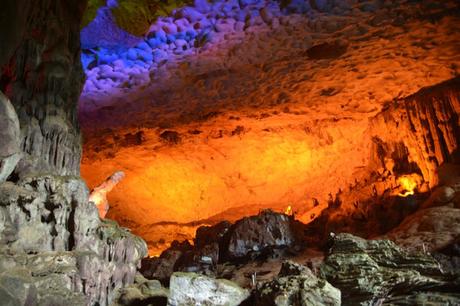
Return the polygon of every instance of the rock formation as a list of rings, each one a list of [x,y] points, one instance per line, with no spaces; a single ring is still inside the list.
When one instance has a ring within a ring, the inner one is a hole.
[[[318,275],[310,269],[291,262],[284,262],[278,275],[273,273],[280,257],[297,256],[305,247],[309,233],[321,241],[333,229],[372,234],[385,232],[418,208],[418,196],[399,198],[410,194],[390,186],[390,177],[415,174],[422,182],[412,183],[425,192],[439,183],[439,164],[459,161],[460,77],[455,78],[389,104],[370,121],[367,135],[372,141],[370,172],[372,182],[352,191],[372,191],[376,197],[368,197],[364,209],[358,201],[347,207],[341,206],[346,197],[339,191],[326,210],[333,218],[318,218],[323,226],[310,232],[292,216],[266,210],[232,223],[224,222],[198,229],[195,244],[176,242],[158,258],[144,258],[140,276],[136,270],[147,252],[146,243],[112,221],[99,219],[106,214],[105,192],[121,177],[116,175],[93,194],[102,194],[103,207],[100,216],[80,176],[81,139],[77,116],[77,103],[82,87],[83,73],[80,61],[80,28],[87,1],[73,0],[6,0],[0,13],[0,39],[5,45],[0,48],[0,303],[7,305],[143,305],[151,304],[188,305],[238,305],[249,298],[257,305],[388,305],[392,304],[407,305],[432,303],[459,304],[459,233],[458,184],[446,185],[433,192],[424,209],[407,218],[388,236],[398,244],[408,246],[406,250],[387,240],[366,240],[347,234],[332,235],[331,247]],[[213,5],[206,1],[195,1],[206,10],[189,8],[177,11],[179,23],[157,23],[142,43],[123,52],[124,58],[143,66],[138,80],[120,81],[132,77],[113,70],[118,64],[95,70],[91,79],[109,75],[116,79],[115,85],[140,85],[158,78],[146,68],[164,66],[164,58],[172,54],[181,55],[203,45],[215,35],[225,36],[225,32],[249,33],[256,23],[268,28],[295,20],[275,6],[276,18],[264,7],[255,6],[256,16],[241,14],[243,7],[251,7],[251,1],[239,1],[230,24],[215,15],[212,34],[199,30],[203,26],[192,15],[204,20]],[[302,82],[306,93],[314,91],[304,84],[326,79],[314,76],[317,63],[333,67],[335,60],[344,60],[379,44],[359,45],[367,31],[380,30],[376,17],[365,21],[378,26],[361,28],[347,22],[322,22],[320,13],[317,19],[303,24],[304,28],[319,28],[323,31],[306,36],[300,31],[299,55],[287,53],[282,57],[266,52],[272,62],[248,62],[243,65],[257,68],[256,78],[261,84],[271,79],[290,83],[291,79],[276,78],[285,75],[302,76],[268,102],[286,103]],[[235,107],[247,102],[260,109],[270,105],[261,103],[267,96],[260,91],[246,89],[253,68],[231,76],[240,81],[231,83],[232,92],[213,82],[226,70],[205,69],[200,76],[188,75],[188,64],[180,67],[190,83],[201,83],[202,89],[215,87],[216,99],[210,99],[212,106],[229,104],[223,97],[228,95]],[[337,144],[337,137],[317,127],[356,119],[358,115],[352,108],[374,116],[377,103],[369,102],[366,107],[340,105],[355,93],[351,88],[334,88],[341,80],[326,88],[315,88],[316,95],[295,97],[301,101],[315,101],[320,96],[338,100],[325,108],[334,111],[325,120],[312,123],[320,135],[317,149]],[[145,0],[120,1],[116,10],[109,10],[115,1],[108,1],[105,13],[111,23],[130,24],[123,12],[130,11],[141,16],[142,27],[131,31],[140,34],[148,30],[150,19],[143,10],[135,10],[132,3],[147,4]],[[326,12],[336,9],[338,18],[344,12],[357,11],[356,19],[362,18],[361,12],[384,9],[387,3],[367,2],[341,10],[340,1],[315,1],[304,3],[304,9]],[[179,147],[203,132],[196,129],[185,132],[164,122],[158,134],[162,146]],[[239,139],[250,130],[240,122],[252,119],[258,122],[280,113],[281,109],[271,113],[250,114],[245,118],[230,116],[241,123],[226,132],[220,129],[208,135],[213,139]],[[182,102],[195,100],[181,98],[177,114],[169,118],[180,123],[219,117],[222,112],[199,107],[188,116]],[[348,42],[313,42],[313,38],[342,28],[358,34],[346,35]],[[124,134],[125,145],[136,146],[150,142],[152,133],[135,130]],[[233,269],[251,281],[252,292],[231,281],[217,278]],[[262,271],[273,278],[260,283],[250,264],[263,264],[270,261],[271,270]],[[111,63],[105,50],[87,57],[92,65]],[[304,110],[291,112],[286,104],[281,110],[290,126]],[[285,65],[303,67],[307,75],[280,65],[293,56],[296,60]],[[242,44],[237,44],[232,56],[240,65]],[[405,16],[394,10],[385,27]],[[357,143],[351,142],[334,154],[341,157]],[[259,135],[270,133],[275,126],[264,122]],[[311,134],[311,127],[302,122],[301,134]],[[366,92],[364,96],[380,101],[385,97]],[[279,168],[280,183],[286,176],[286,166]],[[311,164],[291,163],[293,171]],[[103,2],[93,1],[92,15]],[[268,94],[277,89],[256,85]],[[158,121],[142,113],[141,125],[147,120]],[[262,49],[279,39],[266,36],[270,44],[262,44]],[[378,40],[398,38],[381,33]],[[159,45],[168,45],[168,52],[156,50]],[[337,160],[326,158],[318,160],[326,164]],[[335,109],[353,116],[337,116]],[[267,162],[269,166],[281,162],[276,158]],[[303,154],[305,146],[291,147]],[[363,67],[347,67],[354,73]],[[367,117],[359,125],[366,129]],[[135,113],[126,121],[139,119]],[[185,92],[193,92],[185,82]],[[163,94],[174,96],[174,89]],[[256,150],[254,164],[260,160]],[[386,192],[391,198],[378,197]],[[290,3],[280,4],[289,10]],[[366,76],[354,75],[359,81]],[[374,205],[383,202],[391,205]]]
[[[20,133],[19,122],[15,111],[13,107],[6,97],[0,92],[0,182],[5,181],[15,168],[21,156],[20,149]]]
[[[304,225],[289,216],[269,210],[265,210],[254,216],[247,217],[239,220],[233,225],[228,222],[222,222],[210,227],[205,226],[197,229],[195,243],[192,247],[187,241],[180,243],[176,241],[157,258],[147,258],[142,261],[141,273],[147,278],[160,279],[165,285],[174,271],[197,272],[208,275],[215,275],[217,265],[226,262],[242,262],[261,257],[269,257],[273,254],[296,249],[300,249],[303,242],[303,234]]]
[[[393,168],[387,170],[401,174],[416,172],[421,173],[425,181],[432,187],[438,184],[437,170],[440,165],[449,162],[458,162],[460,158],[460,76],[434,86],[425,88],[410,96],[392,103],[384,110],[371,120],[369,132],[374,142],[373,161],[378,168],[385,168],[385,158],[393,159]]]
[[[77,105],[82,86],[83,76],[80,60],[80,49],[79,34],[81,18],[87,1],[73,1],[61,2],[46,0],[41,0],[31,4],[26,1],[16,1],[8,0],[5,5],[9,14],[4,17],[12,23],[0,31],[0,38],[12,36],[11,32],[15,33],[14,40],[6,40],[10,52],[2,58],[0,70],[1,77],[0,88],[11,101],[17,112],[21,128],[21,148],[25,154],[21,164],[19,176],[27,173],[47,171],[63,175],[78,175],[81,153],[80,133],[77,118]]]
[[[318,278],[306,267],[288,261],[283,263],[279,276],[272,281],[262,284],[256,291],[256,305],[272,305],[276,306],[293,305],[305,306],[310,305],[326,305],[330,306],[337,305],[341,305],[341,292],[325,280]]]
[[[235,224],[231,230],[228,240],[227,256],[231,258],[238,258],[247,256],[250,252],[259,252],[268,247],[288,247],[294,245],[296,239],[294,231],[291,226],[291,222],[289,216],[282,214],[274,213],[270,211],[264,211],[257,216],[244,218],[235,223]]]
[[[241,288],[236,284],[230,281],[222,279],[215,279],[193,273],[187,273],[177,272],[172,275],[170,282],[170,295],[168,301],[169,306],[205,305],[226,306],[237,306],[249,296],[249,292],[246,290]]]
[[[436,252],[445,248],[454,243],[460,234],[460,202],[460,178],[456,172],[456,166],[451,164],[446,166],[453,170],[453,175],[450,173],[445,174],[443,168],[439,169],[438,173],[440,180],[444,185],[436,187],[428,198],[420,206],[419,210],[413,214],[408,216],[396,227],[381,237],[394,241],[397,245],[405,248],[411,251],[426,252]]]
[[[145,279],[142,275],[138,274],[135,277],[134,284],[125,287],[119,290],[112,305],[110,306],[122,306],[152,305],[159,306],[166,305],[169,292],[166,288],[162,287],[161,283],[156,280],[149,280]]]
[[[52,291],[54,299],[65,300],[68,295],[79,295],[86,305],[109,305],[112,299],[114,291],[133,282],[137,265],[147,252],[145,242],[129,233],[126,229],[121,228],[113,221],[100,221],[97,209],[88,199],[88,191],[86,185],[78,178],[47,175],[49,176],[30,177],[15,184],[8,182],[0,184],[0,240],[2,244],[0,251],[0,279],[20,271],[31,290],[30,297],[33,301],[31,305],[48,303],[48,296]],[[12,297],[18,296],[17,288],[5,288]],[[20,300],[17,305],[24,305]]]
[[[387,106],[369,121],[368,134],[372,139],[369,164],[367,165],[368,177],[365,182],[351,186],[349,190],[337,195],[313,222],[308,225],[314,243],[323,243],[331,232],[349,232],[367,238],[383,235],[397,226],[409,215],[417,211],[419,206],[426,207],[443,205],[451,203],[454,207],[455,186],[459,180],[455,175],[448,179],[448,183],[438,188],[433,188],[447,179],[440,172],[440,166],[449,168],[451,172],[458,172],[456,165],[459,160],[460,136],[459,122],[460,108],[460,78],[457,77],[436,85],[425,88],[405,98],[398,99]],[[406,222],[405,229],[414,233],[417,223],[421,222],[427,224],[419,217],[427,212],[426,220],[439,215],[439,212],[450,208],[439,208],[424,212],[417,212],[416,220]],[[455,212],[444,218],[435,218],[441,220],[434,227],[441,228],[457,217]],[[413,188],[412,192],[407,192],[401,182],[402,178],[410,180],[409,184]],[[397,234],[412,238],[405,231],[401,231]],[[442,239],[436,243],[442,243]],[[451,237],[450,231],[447,236]]]
[[[89,197],[89,201],[94,203],[98,209],[100,218],[105,218],[109,208],[109,204],[107,198],[107,193],[111,191],[125,176],[124,172],[120,171],[117,171],[108,178],[100,185],[94,188],[91,192]]]
[[[410,254],[397,246],[393,242],[386,240],[365,240],[349,234],[339,234],[333,238],[331,248],[321,269],[325,277],[332,285],[341,290],[343,305],[373,305],[377,304],[384,305],[413,305],[430,301],[442,304],[455,304],[460,302],[458,275],[458,270],[456,276],[444,274],[439,263],[432,256],[425,254]]]
[[[7,45],[0,52],[0,90],[10,99],[14,109],[4,96],[0,95],[0,302],[6,305],[109,305],[114,298],[116,290],[133,283],[137,266],[147,252],[145,242],[111,221],[100,221],[97,209],[93,203],[88,201],[89,193],[85,184],[79,177],[79,170],[81,146],[79,126],[77,120],[77,104],[83,79],[80,61],[79,33],[81,17],[87,1],[63,1],[41,0],[32,2],[7,0],[2,6],[0,22],[11,21],[0,29],[0,40]]]

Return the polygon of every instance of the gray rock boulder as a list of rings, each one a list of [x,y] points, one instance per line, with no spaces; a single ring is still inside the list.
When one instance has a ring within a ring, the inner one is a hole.
[[[148,305],[166,305],[169,293],[168,289],[164,288],[158,280],[149,280],[145,279],[141,274],[137,274],[133,284],[118,290],[116,297],[114,301],[111,306],[125,306]]]
[[[190,305],[203,306],[220,306],[237,306],[249,297],[249,293],[247,289],[243,289],[236,284],[230,281],[222,279],[216,279],[193,273],[175,272],[170,279],[170,293],[168,301],[168,306],[186,306]]]
[[[409,216],[398,226],[385,235],[383,238],[392,240],[398,245],[412,251],[427,252],[432,252],[445,247],[454,241],[460,234],[460,209],[447,206],[438,206],[419,210],[415,213]]]
[[[268,210],[262,212],[258,215],[244,218],[236,222],[233,227],[229,230],[228,245],[226,248],[227,255],[230,259],[235,258],[242,258],[253,252],[259,252],[268,248],[276,248],[293,246],[296,241],[296,236],[295,231],[292,225],[293,220],[289,216]]]
[[[0,182],[5,181],[15,168],[21,156],[20,145],[20,130],[19,121],[15,109],[7,98],[0,91]]]
[[[444,275],[440,265],[433,257],[425,254],[410,254],[388,240],[367,240],[348,234],[339,234],[333,238],[332,245],[330,252],[321,268],[322,273],[333,286],[341,290],[343,305],[395,305],[390,301],[397,297],[398,300],[410,299],[410,296],[418,294],[427,296],[442,295],[448,297],[457,293],[458,287],[448,276]],[[430,298],[421,303],[426,305]],[[455,304],[460,302],[458,298]]]
[[[283,306],[296,305],[301,306],[316,305],[320,306],[325,305],[341,305],[341,292],[325,280],[317,277],[307,267],[288,261],[282,264],[281,270],[277,278],[270,282],[265,283],[258,287],[256,292],[255,305],[266,306]]]

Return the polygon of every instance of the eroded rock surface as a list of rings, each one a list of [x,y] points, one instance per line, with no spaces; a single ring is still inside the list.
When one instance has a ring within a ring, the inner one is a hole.
[[[434,251],[445,247],[457,238],[460,234],[460,209],[447,206],[434,207],[423,209],[408,217],[397,227],[385,236],[398,244],[411,250],[424,251]]]
[[[14,184],[10,182],[0,183],[0,239],[2,243],[0,249],[0,280],[10,284],[9,275],[20,273],[25,277],[15,280],[19,287],[25,286],[36,303],[46,305],[54,301],[65,301],[71,297],[88,305],[108,305],[111,301],[115,290],[132,283],[136,272],[136,267],[147,252],[145,242],[109,220],[103,221],[99,219],[97,208],[88,199],[88,188],[78,177],[50,176],[31,177]],[[11,290],[5,287],[5,294],[17,296],[16,287]]]
[[[146,277],[150,279],[156,279],[160,280],[163,284],[168,284],[170,278],[172,273],[176,271],[176,264],[181,257],[187,252],[192,250],[193,247],[186,241],[182,242],[174,241],[171,245],[167,250],[163,251],[159,257],[147,258],[143,258],[140,272]]]
[[[293,246],[297,242],[299,238],[294,225],[295,221],[287,215],[273,212],[269,210],[265,210],[258,215],[244,218],[236,222],[229,231],[228,236],[228,244],[225,250],[227,257],[235,259],[244,257],[252,253],[259,253],[265,249],[270,248],[284,248]]]
[[[170,295],[168,301],[168,306],[177,306],[198,305],[202,306],[207,305],[237,306],[249,296],[249,292],[246,290],[241,288],[236,284],[228,280],[211,278],[193,273],[176,272],[172,276],[170,282]]]
[[[149,305],[159,306],[166,305],[169,292],[168,289],[164,288],[158,280],[149,280],[145,279],[141,274],[137,274],[133,284],[119,290],[118,291],[114,303],[110,306],[126,306]]]
[[[81,17],[87,1],[70,1],[62,2],[43,0],[36,1],[32,4],[21,1],[7,0],[4,4],[7,14],[1,16],[9,24],[0,33],[1,41],[6,41],[9,52],[2,58],[0,70],[1,80],[0,89],[11,101],[17,112],[21,128],[21,148],[27,157],[22,161],[21,172],[25,177],[27,173],[44,171],[57,173],[63,175],[75,175],[79,173],[81,149],[79,125],[77,119],[77,105],[83,82],[83,75],[80,59],[80,49],[79,34]],[[8,40],[8,36],[14,36],[14,40]],[[12,35],[8,32],[16,32]]]
[[[187,241],[181,243],[176,241],[157,258],[145,258],[142,262],[141,272],[146,277],[152,279],[158,279],[166,284],[174,271],[195,272],[211,276],[215,275],[217,265],[224,262],[243,262],[251,259],[275,257],[301,247],[303,240],[303,231],[304,225],[287,215],[269,210],[265,210],[254,216],[244,218],[233,224],[225,221],[212,226],[204,226],[197,229],[195,243],[192,247]]]
[[[341,292],[325,280],[321,279],[314,275],[310,269],[295,263],[287,261],[283,263],[281,270],[277,278],[270,282],[265,283],[258,288],[256,294],[256,305],[265,306],[273,305],[280,306],[296,305],[300,306],[315,305],[341,305]]]
[[[0,90],[0,183],[6,180],[13,171],[17,164],[20,158],[20,129],[17,115],[9,100],[5,97]]]
[[[438,261],[426,254],[410,254],[397,246],[389,240],[365,240],[350,234],[340,234],[332,239],[332,247],[321,269],[326,278],[332,285],[341,290],[343,305],[374,305],[378,303],[382,305],[394,305],[391,301],[398,301],[402,305],[414,305],[415,301],[425,303],[433,297],[444,303],[448,301],[460,302],[460,297],[458,293],[459,286],[458,281],[448,275],[444,274]]]
[[[409,97],[394,102],[371,120],[369,131],[375,144],[374,156],[372,162],[385,168],[385,157],[393,158],[394,164],[392,168],[387,170],[401,174],[409,171],[414,172],[420,172],[431,188],[439,183],[437,172],[438,167],[442,164],[448,162],[458,162],[460,157],[460,76],[433,86],[424,88]]]

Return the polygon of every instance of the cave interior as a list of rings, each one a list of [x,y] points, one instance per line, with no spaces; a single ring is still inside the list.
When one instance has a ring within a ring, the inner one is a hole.
[[[4,0],[0,14],[0,305],[92,305],[96,306],[181,305],[460,305],[460,2],[451,0],[60,0]]]

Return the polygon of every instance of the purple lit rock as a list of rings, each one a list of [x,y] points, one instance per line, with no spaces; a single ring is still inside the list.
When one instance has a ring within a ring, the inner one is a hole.
[[[111,13],[109,7],[102,7],[98,10],[96,18],[81,30],[81,45],[83,49],[87,49],[99,47],[109,47],[113,48],[123,46],[131,47],[135,45],[141,41],[141,38],[128,33],[117,26]]]

